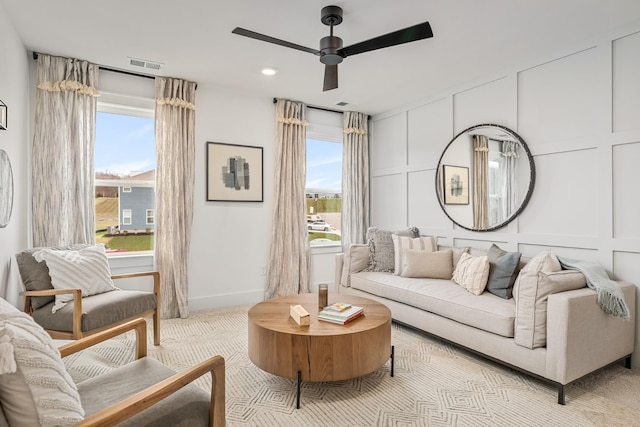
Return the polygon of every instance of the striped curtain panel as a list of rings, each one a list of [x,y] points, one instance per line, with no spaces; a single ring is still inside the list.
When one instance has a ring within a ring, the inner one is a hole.
[[[343,250],[347,249],[351,243],[366,243],[366,232],[369,225],[369,156],[368,133],[368,115],[356,112],[344,112],[342,188],[342,198],[341,237]]]
[[[64,246],[76,243],[95,243],[94,169],[95,126],[97,105],[98,66],[86,61],[39,54],[37,61],[37,83],[34,136],[32,147],[32,210],[33,246]]]
[[[188,265],[191,233],[193,218],[193,205],[195,174],[195,83],[177,79],[156,77],[156,97],[155,128],[157,168],[156,173],[156,217],[154,247],[156,267],[160,274],[161,284],[161,314],[163,318],[188,318]]]
[[[266,298],[309,292],[310,256],[306,217],[305,194],[306,172],[306,131],[305,108],[303,104],[286,100],[277,100],[277,135],[275,165],[273,222],[267,280]]]

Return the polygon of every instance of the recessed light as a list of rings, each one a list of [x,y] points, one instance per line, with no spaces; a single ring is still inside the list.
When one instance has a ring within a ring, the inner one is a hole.
[[[261,70],[262,75],[263,74],[269,76],[275,75],[277,72],[278,71],[277,68],[273,67],[266,67]]]

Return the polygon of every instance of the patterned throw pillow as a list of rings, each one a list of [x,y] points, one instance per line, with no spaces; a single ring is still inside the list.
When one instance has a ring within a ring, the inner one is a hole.
[[[412,227],[405,230],[394,232],[393,231],[381,230],[375,227],[370,227],[367,232],[367,236],[370,252],[370,256],[369,265],[366,271],[387,272],[393,272],[395,267],[395,257],[393,241],[391,237],[394,233],[401,236],[415,237],[419,237],[419,231],[417,227]]]
[[[101,244],[78,250],[65,250],[41,249],[33,254],[37,261],[45,261],[48,268],[52,284],[55,289],[66,289],[81,288],[83,297],[111,291],[117,289],[112,281],[107,257],[106,257],[104,245]],[[73,294],[55,295],[55,302],[52,312],[54,313],[68,302],[73,300]]]
[[[21,312],[1,312],[0,317],[0,400],[5,417],[10,425],[31,425],[52,426],[77,425],[84,417],[84,412],[76,386],[65,368],[57,348],[46,331],[33,321],[31,317]]]
[[[487,284],[490,266],[488,256],[481,256],[475,257],[465,253],[463,253],[453,273],[452,280],[467,290],[475,295],[481,295]]]
[[[392,234],[392,239],[394,247],[394,274],[398,275],[402,275],[402,272],[404,251],[408,249],[413,249],[428,252],[435,252],[437,249],[437,237],[433,236],[425,237],[415,237],[401,236],[397,234]]]

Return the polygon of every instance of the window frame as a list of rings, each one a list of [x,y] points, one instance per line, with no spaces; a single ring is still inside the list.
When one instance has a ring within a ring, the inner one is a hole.
[[[122,209],[122,225],[132,225],[133,210],[131,209]],[[126,221],[128,218],[128,224]],[[125,214],[129,213],[128,214],[128,215]]]
[[[155,225],[155,209],[146,209],[145,215],[146,217],[146,225]],[[151,219],[151,222],[149,222],[149,219]]]

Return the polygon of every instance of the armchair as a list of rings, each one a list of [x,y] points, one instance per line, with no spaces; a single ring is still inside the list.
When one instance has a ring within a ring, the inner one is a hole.
[[[24,310],[55,339],[78,339],[127,322],[136,318],[153,316],[154,345],[160,345],[160,277],[157,271],[116,275],[110,275],[111,279],[115,280],[149,276],[153,277],[153,292],[127,290],[116,290],[83,297],[81,287],[70,289],[54,289],[48,266],[45,261],[37,261],[34,257],[34,253],[43,248],[33,248],[17,253],[16,258],[19,270],[25,289]],[[72,294],[72,301],[56,311],[52,312],[55,295]],[[65,247],[48,249],[80,251],[94,245],[73,245]]]
[[[0,298],[0,352],[3,362],[0,366],[0,427],[24,425],[64,425],[97,426],[113,425],[126,426],[195,425],[221,427],[225,425],[225,360],[218,354],[178,374],[160,362],[147,356],[146,320],[137,319],[74,341],[57,348],[48,334],[27,315]],[[131,330],[136,332],[136,360],[98,376],[74,383],[64,366],[62,358]],[[211,394],[191,382],[205,374],[212,374]]]

